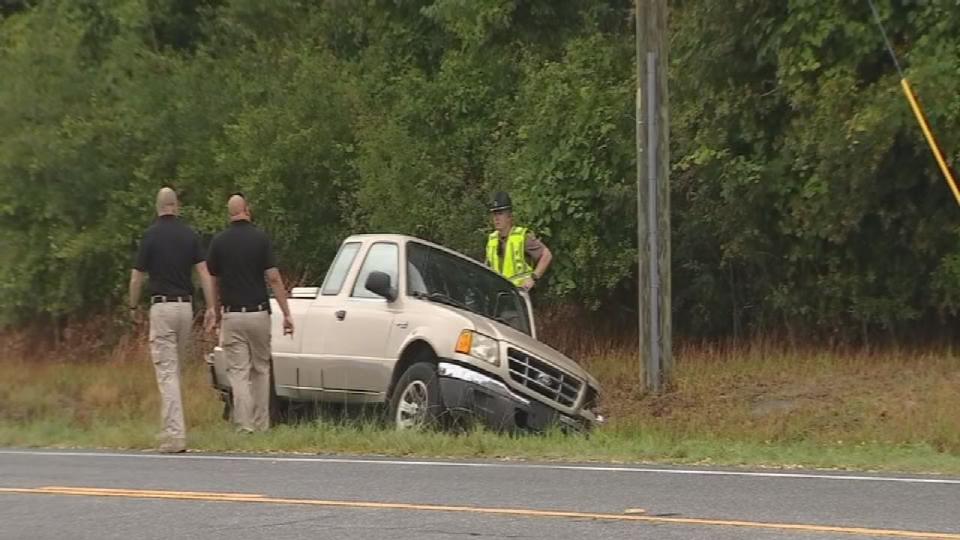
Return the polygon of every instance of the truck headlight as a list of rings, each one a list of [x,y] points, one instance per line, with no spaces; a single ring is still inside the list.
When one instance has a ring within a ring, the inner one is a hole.
[[[465,330],[460,333],[455,349],[456,352],[469,355],[476,358],[484,361],[495,366],[499,366],[499,343],[497,340],[482,334],[469,330]]]

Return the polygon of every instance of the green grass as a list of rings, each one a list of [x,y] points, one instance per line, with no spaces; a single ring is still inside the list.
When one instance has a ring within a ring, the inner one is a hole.
[[[602,430],[589,436],[572,436],[555,433],[537,436],[511,437],[480,431],[457,435],[438,433],[402,433],[366,424],[348,425],[319,421],[304,424],[275,426],[269,433],[241,436],[225,425],[204,427],[190,430],[190,449],[223,452],[278,452],[452,458],[517,459],[622,463],[652,463],[893,471],[960,474],[960,456],[939,451],[926,444],[840,444],[828,446],[806,442],[761,443],[720,439],[708,437],[678,439],[674,434],[651,431]],[[0,423],[0,445],[25,447],[126,449],[139,450],[153,448],[153,423],[142,421],[113,422],[97,421],[79,429],[68,421],[48,419],[28,424]]]
[[[606,391],[604,406],[612,421],[589,436],[569,436],[557,433],[535,436],[509,437],[479,430],[463,434],[395,432],[369,421],[325,417],[300,424],[275,426],[269,433],[241,436],[220,419],[221,404],[208,385],[201,360],[194,359],[185,366],[183,384],[190,449],[229,452],[290,452],[398,456],[666,463],[824,468],[960,474],[960,359],[950,352],[900,353],[793,353],[754,349],[720,350],[699,347],[678,349],[676,383],[664,396],[643,396],[637,392],[634,362],[628,356],[611,352],[591,355],[585,364],[599,377]],[[34,361],[0,357],[0,446],[151,449],[158,426],[158,399],[152,369],[142,345],[130,341],[99,360]]]

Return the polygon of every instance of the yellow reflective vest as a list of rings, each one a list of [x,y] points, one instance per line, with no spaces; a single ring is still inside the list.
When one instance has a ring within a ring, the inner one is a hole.
[[[532,275],[534,268],[528,263],[526,255],[526,238],[528,230],[523,227],[513,227],[506,239],[506,244],[502,261],[499,254],[500,235],[498,231],[494,231],[489,235],[486,250],[486,264],[519,287],[523,284],[526,279]]]

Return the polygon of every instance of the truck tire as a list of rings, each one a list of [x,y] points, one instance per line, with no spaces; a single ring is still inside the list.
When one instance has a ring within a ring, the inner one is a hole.
[[[411,366],[403,373],[398,381],[390,401],[389,416],[391,424],[398,430],[412,430],[433,429],[439,427],[445,408],[442,401],[436,366],[429,362],[417,362]]]
[[[281,397],[276,394],[274,375],[271,361],[270,373],[269,380],[270,390],[268,406],[268,414],[271,426],[289,421],[290,404],[289,400]],[[229,389],[220,393],[220,398],[223,402],[223,409],[221,415],[222,419],[229,423],[233,423],[233,392]]]
[[[232,395],[232,391],[228,391],[220,393],[220,398],[223,402],[222,419],[228,422],[232,422],[232,417],[233,405],[232,401],[233,397]]]

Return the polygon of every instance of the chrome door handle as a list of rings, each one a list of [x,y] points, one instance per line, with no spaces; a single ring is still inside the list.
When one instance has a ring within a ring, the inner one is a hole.
[[[398,322],[397,321],[396,326],[402,329],[406,329],[408,327],[408,323],[404,321],[402,322]]]
[[[335,312],[335,316],[338,320],[342,321],[344,320],[346,315],[346,311],[344,310],[339,310]]]

